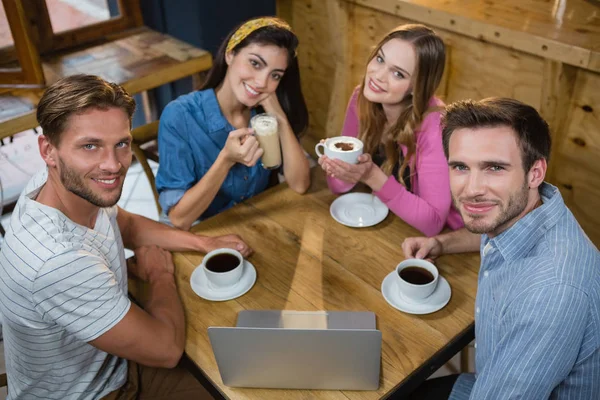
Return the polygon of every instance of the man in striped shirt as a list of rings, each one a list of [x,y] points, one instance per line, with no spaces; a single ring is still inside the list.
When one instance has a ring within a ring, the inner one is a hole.
[[[442,254],[480,251],[482,260],[479,274],[475,313],[476,341],[476,373],[451,376],[427,381],[413,393],[413,399],[503,399],[551,399],[596,400],[600,398],[600,253],[587,237],[565,204],[557,188],[544,182],[550,150],[550,137],[547,125],[534,108],[512,99],[491,98],[477,102],[461,101],[448,106],[443,121],[443,141],[450,168],[451,189],[455,205],[463,217],[466,229],[430,238],[408,238],[403,244],[405,257],[434,259]]]
[[[39,139],[39,149],[48,167],[33,177],[17,203],[0,252],[0,311],[2,315],[9,399],[113,399],[149,395],[154,399],[211,398],[203,387],[180,368],[165,370],[176,366],[182,354],[185,340],[184,315],[174,281],[174,267],[169,250],[187,250],[205,252],[221,247],[235,248],[246,255],[252,250],[236,235],[210,238],[180,231],[117,208],[126,172],[132,162],[130,125],[136,102],[123,88],[94,76],[77,75],[59,81],[48,88],[39,103],[36,115],[44,133]],[[128,272],[148,283],[149,295],[143,310],[129,300],[127,286]],[[128,270],[124,255],[124,246],[136,250],[137,265]]]

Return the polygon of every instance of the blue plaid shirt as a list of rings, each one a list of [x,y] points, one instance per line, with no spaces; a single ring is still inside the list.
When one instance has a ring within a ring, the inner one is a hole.
[[[159,202],[165,214],[182,198],[186,191],[196,184],[208,171],[223,148],[230,132],[235,129],[222,114],[214,90],[208,89],[203,91],[196,91],[179,97],[168,104],[161,115],[158,138],[160,163],[156,179],[156,184],[159,195]],[[265,190],[268,186],[270,171],[263,168],[259,162],[251,168],[238,163],[232,167],[217,194],[205,212],[199,218],[204,219],[226,210],[236,204]]]
[[[564,202],[556,187],[544,182],[541,193],[544,204],[527,215],[506,231],[492,239],[483,234],[481,245],[482,261],[478,281],[475,316],[476,326],[476,374],[462,374],[455,383],[450,399],[503,400],[569,399],[600,400],[600,253],[587,237]]]

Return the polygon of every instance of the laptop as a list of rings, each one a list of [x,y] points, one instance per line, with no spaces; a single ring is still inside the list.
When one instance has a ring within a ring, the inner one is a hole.
[[[223,383],[231,387],[299,389],[364,390],[377,390],[379,385],[382,333],[376,329],[375,313],[369,312],[354,312],[330,311],[326,312],[264,311],[246,310],[239,312],[236,327],[208,327],[208,333]]]

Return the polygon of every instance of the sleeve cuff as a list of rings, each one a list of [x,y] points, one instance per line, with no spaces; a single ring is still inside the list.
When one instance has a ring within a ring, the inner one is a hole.
[[[452,391],[450,395],[449,400],[468,400],[476,380],[475,374],[469,373],[467,374],[461,374],[456,381],[453,387]]]
[[[159,203],[165,215],[168,215],[170,209],[180,201],[184,194],[185,194],[186,190],[180,189],[167,189],[160,192],[159,197]]]
[[[109,323],[100,329],[91,334],[86,338],[83,339],[83,341],[88,342],[92,341],[96,339],[100,336],[107,332],[120,322],[125,316],[130,309],[131,305],[131,300],[127,296],[123,296],[123,298],[119,300],[119,304],[112,310],[111,314],[115,316],[113,320]],[[81,335],[85,334],[82,331]]]
[[[404,186],[397,181],[393,176],[390,176],[379,191],[373,192],[379,199],[387,205],[391,201],[398,197],[403,195],[406,190]]]
[[[340,194],[345,193],[352,189],[352,188],[356,185],[351,183],[345,182],[341,180],[327,176],[326,178],[328,186],[332,192],[332,193],[336,194]]]

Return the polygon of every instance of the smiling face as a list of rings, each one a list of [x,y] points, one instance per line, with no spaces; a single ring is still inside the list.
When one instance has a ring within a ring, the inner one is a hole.
[[[110,207],[117,203],[120,198],[125,176],[132,160],[130,125],[128,116],[121,108],[110,108],[106,110],[91,108],[82,113],[73,115],[69,119],[66,129],[61,133],[59,146],[51,146],[49,158],[54,161],[50,173],[56,173],[65,189],[75,195],[98,207]]]
[[[287,49],[273,45],[263,45],[254,43],[240,49],[237,53],[230,52],[226,54],[226,61],[228,68],[225,79],[227,85],[230,87],[233,94],[238,101],[247,107],[253,107],[270,95],[275,92],[284,73],[288,65],[288,54]]]
[[[524,215],[527,206],[537,187],[530,189],[530,180],[534,179],[523,168],[521,151],[514,131],[506,126],[479,128],[463,128],[455,130],[449,141],[450,182],[453,200],[463,219],[466,228],[473,233],[486,233],[493,237],[511,226]]]
[[[368,64],[364,84],[364,96],[371,102],[391,105],[400,103],[404,98],[411,88],[412,77],[414,76],[416,67],[416,57],[414,49],[411,43],[397,38],[393,38],[386,42],[379,50],[376,55]]]

